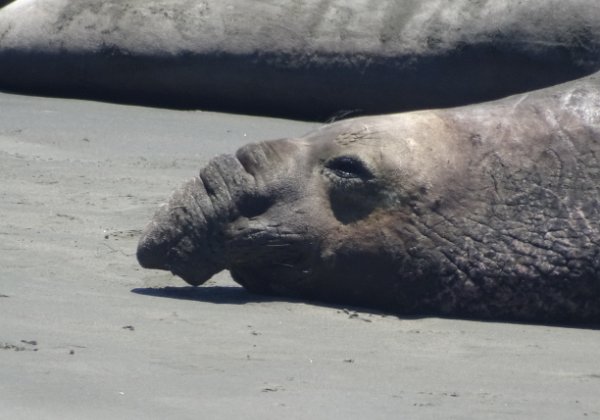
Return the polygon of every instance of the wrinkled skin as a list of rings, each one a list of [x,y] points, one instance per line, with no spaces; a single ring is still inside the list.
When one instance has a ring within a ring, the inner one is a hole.
[[[362,305],[403,314],[432,314],[529,321],[600,322],[600,217],[600,80],[594,76],[571,83],[495,102],[467,107],[352,119],[331,124],[301,138],[270,141],[244,146],[233,156],[218,156],[159,210],[140,240],[137,257],[144,267],[169,270],[195,286],[203,283],[220,270],[229,269],[234,279],[253,292]]]

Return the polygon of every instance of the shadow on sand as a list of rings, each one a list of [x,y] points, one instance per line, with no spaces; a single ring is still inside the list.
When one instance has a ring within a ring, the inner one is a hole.
[[[371,308],[359,307],[351,305],[342,305],[328,302],[312,301],[273,296],[254,294],[241,287],[233,286],[205,286],[201,287],[187,286],[179,287],[170,286],[159,288],[135,288],[130,291],[140,295],[205,302],[216,304],[230,304],[241,305],[249,303],[276,302],[305,303],[339,310],[349,313],[367,313],[384,316],[394,316],[402,320],[414,320],[434,317],[439,318],[462,320],[478,322],[513,324],[520,325],[529,325],[596,330],[600,330],[600,324],[592,323],[564,322],[523,322],[507,319],[480,319],[467,316],[463,317],[445,317],[438,314],[395,314],[390,312],[375,310]]]
[[[289,297],[264,295],[251,293],[241,286],[204,286],[200,287],[188,286],[179,287],[171,286],[157,288],[149,287],[132,289],[130,292],[141,295],[175,299],[188,300],[218,304],[228,304],[241,305],[251,303],[274,302],[284,302],[300,304],[306,304],[334,309],[349,314],[354,317],[359,313],[386,316],[397,316],[396,314],[379,311],[375,309],[327,302],[300,299],[296,299]],[[402,319],[417,319],[423,317],[417,316],[403,316]]]
[[[142,295],[167,298],[208,302],[216,304],[237,304],[241,305],[253,302],[265,302],[280,301],[283,299],[262,295],[252,294],[242,287],[230,286],[212,286],[196,287],[192,286],[176,287],[170,286],[159,288],[134,288],[130,292]]]

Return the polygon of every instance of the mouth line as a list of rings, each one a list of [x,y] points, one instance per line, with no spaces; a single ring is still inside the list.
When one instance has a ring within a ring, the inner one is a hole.
[[[282,229],[280,224],[265,226],[248,228],[243,232],[238,232],[228,245],[230,249],[231,260],[228,270],[235,281],[252,292],[276,295],[297,295],[298,291],[309,289],[309,285],[313,282],[315,259],[318,254],[315,240],[307,240],[306,235],[301,233]]]
[[[258,228],[250,228],[230,234],[225,240],[228,257],[228,268],[243,265],[270,265],[283,264],[290,266],[306,259],[304,249],[306,249],[305,240],[301,234],[293,232],[283,232],[277,227],[271,225]]]

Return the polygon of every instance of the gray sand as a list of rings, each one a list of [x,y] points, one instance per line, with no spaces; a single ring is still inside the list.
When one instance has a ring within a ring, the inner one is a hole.
[[[0,94],[0,308],[0,419],[243,418],[329,419],[336,418],[600,418],[600,330],[437,319],[403,319],[358,310],[265,298],[244,292],[223,272],[202,288],[192,289],[167,273],[139,269],[134,256],[137,237],[157,205],[213,155],[232,151],[248,141],[301,134],[316,126],[307,123],[200,112],[183,112]]]

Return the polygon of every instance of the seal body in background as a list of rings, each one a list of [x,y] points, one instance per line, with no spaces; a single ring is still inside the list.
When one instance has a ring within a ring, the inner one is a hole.
[[[237,0],[153,0],[141,2],[130,0],[15,0],[0,11],[0,89],[37,94],[91,98],[175,108],[195,108],[323,120],[337,114],[372,114],[454,106],[486,101],[575,79],[600,69],[600,8],[596,0],[561,0],[505,2],[492,1],[388,0],[372,1],[318,0],[265,2]]]

